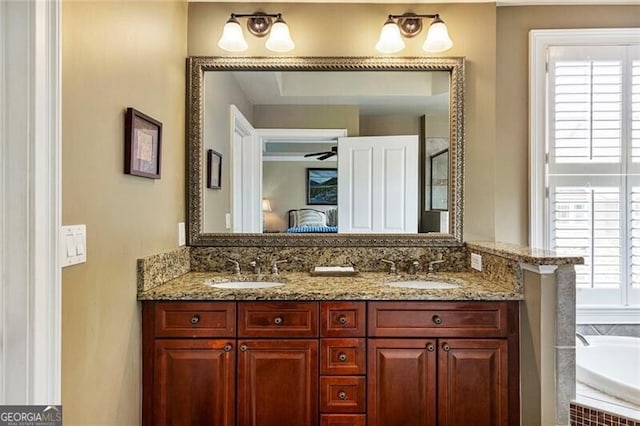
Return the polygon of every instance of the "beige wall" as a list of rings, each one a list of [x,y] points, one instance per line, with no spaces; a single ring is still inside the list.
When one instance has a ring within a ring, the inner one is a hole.
[[[63,224],[87,223],[87,263],[63,269],[62,322],[62,400],[66,425],[102,424],[123,426],[141,424],[141,330],[139,306],[136,300],[136,258],[175,248],[177,236],[177,223],[184,220],[184,118],[187,5],[183,2],[65,2],[62,7],[62,56]],[[129,106],[134,107],[163,122],[162,167],[160,181],[123,175],[124,109]]]
[[[547,6],[525,7],[497,7],[497,68],[496,115],[497,129],[495,151],[495,182],[494,201],[486,200],[495,205],[495,240],[523,244],[528,244],[528,78],[528,34],[531,29],[637,27],[640,20],[640,6]],[[467,193],[469,190],[469,175],[467,175]],[[467,164],[473,160],[467,157]]]
[[[446,22],[454,41],[454,47],[443,55],[450,56],[465,56],[467,61],[465,101],[466,107],[466,168],[464,237],[468,240],[493,239],[495,226],[494,196],[495,190],[495,124],[496,48],[495,44],[496,16],[495,4],[414,4],[410,5],[366,4],[323,4],[301,3],[283,4],[189,3],[188,55],[202,55],[233,56],[218,48],[216,42],[219,38],[225,21],[232,12],[241,13],[259,10],[282,12],[289,25],[297,48],[287,54],[299,56],[378,56],[374,47],[382,25],[389,13],[402,13],[408,10],[417,13],[432,13],[437,10]],[[264,47],[264,40],[246,36],[250,48],[242,56],[270,56],[274,54]],[[407,40],[407,48],[398,56],[411,56],[422,55],[421,45],[424,34],[413,39]]]
[[[406,135],[420,135],[420,116],[403,115],[365,116],[360,116],[360,136],[383,136]]]

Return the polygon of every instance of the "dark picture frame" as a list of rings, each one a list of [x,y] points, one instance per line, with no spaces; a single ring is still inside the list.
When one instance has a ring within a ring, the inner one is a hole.
[[[222,154],[210,148],[207,152],[207,187],[211,189],[221,189],[222,187],[221,177],[222,167]]]
[[[160,179],[161,169],[162,123],[155,119],[131,107],[128,107],[125,115],[125,140],[124,173],[132,175],[154,179]]]
[[[445,149],[430,156],[430,196],[431,210],[448,211],[449,207],[448,204],[449,172],[449,149]]]
[[[307,178],[306,183],[307,205],[337,205],[337,187],[338,183],[337,168],[306,168],[306,174]]]

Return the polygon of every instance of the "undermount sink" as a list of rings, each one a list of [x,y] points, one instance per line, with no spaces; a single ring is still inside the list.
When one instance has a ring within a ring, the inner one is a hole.
[[[408,280],[404,281],[399,281],[387,282],[386,284],[393,287],[403,288],[418,289],[450,289],[459,288],[460,284],[445,281],[431,280]]]
[[[230,281],[228,282],[224,282],[210,283],[206,284],[211,287],[222,289],[253,289],[270,288],[279,287],[285,284],[280,282],[260,281]]]

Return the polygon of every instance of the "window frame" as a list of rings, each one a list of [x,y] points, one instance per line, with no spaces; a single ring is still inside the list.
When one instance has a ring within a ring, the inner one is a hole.
[[[529,192],[529,246],[548,249],[551,245],[548,231],[551,222],[547,184],[547,156],[546,147],[548,123],[547,97],[548,89],[548,80],[547,69],[549,60],[548,48],[552,46],[589,46],[637,44],[637,40],[640,39],[640,28],[620,28],[616,29],[589,29],[531,30],[529,34],[529,154],[530,161]],[[625,306],[621,304],[601,305],[581,305],[577,306],[577,322],[593,324],[604,323],[640,323],[640,305]],[[619,292],[628,291],[626,288]]]

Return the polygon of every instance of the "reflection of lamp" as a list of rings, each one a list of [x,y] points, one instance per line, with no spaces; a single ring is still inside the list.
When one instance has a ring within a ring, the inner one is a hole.
[[[265,212],[271,212],[272,210],[271,203],[270,205],[270,200],[266,198],[262,199],[262,211]]]

